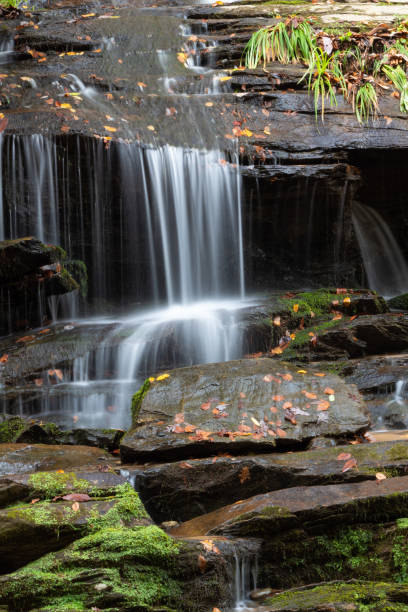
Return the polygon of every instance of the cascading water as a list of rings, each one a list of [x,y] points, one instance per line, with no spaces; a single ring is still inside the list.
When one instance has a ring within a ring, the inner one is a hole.
[[[64,152],[56,141],[37,136],[16,138],[12,136],[3,143],[3,176],[7,176],[7,189],[2,190],[3,238],[35,233],[44,241],[63,245],[73,257],[89,261],[92,298],[106,300],[113,288],[118,290],[121,305],[131,296],[139,302],[145,295],[154,308],[116,319],[115,327],[93,354],[81,356],[64,375],[64,381],[39,389],[33,401],[26,397],[23,403],[5,402],[4,409],[13,412],[26,411],[69,424],[73,416],[78,426],[95,426],[98,422],[118,427],[129,425],[129,399],[145,375],[175,365],[228,360],[241,355],[241,333],[236,316],[244,295],[244,274],[239,171],[236,165],[226,163],[220,152],[191,150],[168,146],[146,149],[130,143],[108,151],[101,142],[82,149],[79,141],[71,143],[71,150]],[[78,159],[85,155],[92,172],[76,166],[73,172],[67,155],[76,149]],[[53,317],[58,317],[58,303],[66,302],[65,312],[73,316],[75,303],[65,298],[52,299]],[[112,201],[117,201],[116,216],[112,216]],[[113,172],[117,173],[118,181],[113,180]],[[122,262],[116,269],[112,262]]]
[[[233,549],[234,564],[233,573],[233,588],[234,612],[250,610],[253,609],[253,603],[248,600],[249,593],[257,588],[258,562],[258,553],[259,543],[255,541],[245,540],[238,540],[232,543]]]
[[[365,205],[359,204],[353,204],[353,222],[360,248],[370,288],[375,290],[381,295],[390,297],[407,292],[408,288],[408,266],[402,253],[388,225],[377,211]]]

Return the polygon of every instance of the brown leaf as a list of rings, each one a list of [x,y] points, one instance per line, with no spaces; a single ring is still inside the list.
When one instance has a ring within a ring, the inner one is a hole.
[[[91,501],[91,497],[87,494],[75,493],[71,493],[61,497],[63,500],[79,502]]]
[[[343,473],[349,471],[349,470],[357,467],[357,463],[356,459],[352,457],[344,464],[342,471]]]
[[[349,453],[341,453],[337,456],[337,460],[341,461],[345,461],[351,458],[353,456]]]
[[[72,510],[75,512],[79,511],[79,504],[76,500],[72,505]]]
[[[35,336],[33,335],[28,335],[30,336],[25,336],[20,338],[16,340],[16,343],[23,342],[27,342],[35,339]]]
[[[239,479],[241,484],[242,484],[248,480],[250,480],[250,471],[248,467],[246,466],[244,467],[243,467],[239,474]]]
[[[192,469],[193,467],[192,465],[187,462],[182,462],[181,464],[180,462],[180,467],[184,469]]]
[[[202,574],[203,573],[204,573],[206,568],[207,562],[205,558],[200,554],[198,557],[198,566]]]
[[[3,354],[1,358],[0,359],[0,363],[6,363],[8,360],[8,354]]]
[[[210,409],[211,405],[211,402],[206,402],[208,403],[204,403],[201,405],[201,409],[203,410],[207,410]]]

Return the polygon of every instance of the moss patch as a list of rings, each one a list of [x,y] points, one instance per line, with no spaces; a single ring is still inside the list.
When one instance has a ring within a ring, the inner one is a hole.
[[[11,443],[16,441],[19,436],[24,430],[26,427],[26,423],[21,418],[16,416],[8,419],[0,423],[0,443]]]
[[[91,487],[90,483],[83,479],[78,479],[74,472],[65,473],[45,472],[37,472],[29,476],[28,483],[34,490],[34,496],[38,496],[43,499],[52,499],[56,496],[75,492],[76,493],[83,493],[88,491]]]
[[[135,423],[138,417],[143,399],[150,388],[151,384],[149,380],[150,379],[146,379],[143,384],[138,391],[134,394],[132,398],[131,409],[132,423]]]

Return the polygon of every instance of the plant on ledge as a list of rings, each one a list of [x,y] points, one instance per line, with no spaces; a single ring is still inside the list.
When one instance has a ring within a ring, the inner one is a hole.
[[[284,20],[280,20],[273,26],[260,29],[252,35],[244,50],[245,66],[253,70],[262,62],[265,70],[267,62],[276,61],[283,64],[294,63],[302,63],[307,70],[299,82],[306,81],[308,90],[313,97],[316,120],[320,109],[322,121],[328,107],[337,107],[337,96],[341,95],[352,107],[358,122],[363,125],[378,116],[378,93],[382,90],[394,89],[393,95],[400,99],[400,112],[408,113],[408,81],[407,77],[408,61],[408,22],[396,24],[394,29],[383,24],[366,33],[349,32],[345,35],[337,35],[315,30],[307,19],[293,15]],[[386,36],[381,38],[382,30]]]

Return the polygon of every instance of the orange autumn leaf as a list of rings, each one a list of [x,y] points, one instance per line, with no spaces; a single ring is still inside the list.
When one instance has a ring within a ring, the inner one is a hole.
[[[72,505],[72,509],[74,512],[78,512],[79,510],[79,503],[75,501]]]
[[[327,387],[324,389],[324,393],[328,395],[334,395],[335,393],[335,391],[331,388]]]
[[[317,397],[318,396],[314,393],[309,392],[305,390],[302,390],[301,393],[305,395],[306,398],[311,399],[316,399]]]
[[[198,557],[198,566],[202,574],[203,573],[204,573],[206,568],[207,562],[205,558],[200,554]]]
[[[343,473],[349,471],[350,469],[357,468],[357,461],[352,456],[344,465],[342,471]]]
[[[206,402],[201,405],[201,409],[203,410],[207,410],[210,409],[211,405],[211,402]]]
[[[270,350],[272,351],[269,351],[273,354],[282,354],[283,350],[283,349],[279,347],[276,347]]]
[[[290,381],[294,378],[293,377],[290,373],[285,373],[287,374],[282,375],[282,378],[286,381]]]
[[[116,132],[117,130],[117,128],[116,127],[108,126],[104,126],[104,129],[110,132]]]
[[[293,306],[293,310],[296,314],[298,312],[299,308],[299,304],[294,304]]]
[[[317,411],[326,411],[330,407],[330,403],[328,401],[322,400],[318,403],[316,410],[317,408]]]
[[[16,340],[16,343],[23,342],[27,342],[35,339],[35,336],[33,335],[28,335],[30,336],[25,336],[20,338]]]
[[[287,401],[283,404],[283,409],[288,409],[292,408],[293,404],[291,403],[293,402]]]
[[[277,426],[276,432],[278,436],[282,437],[286,437],[286,432],[278,427]]]
[[[284,396],[280,395],[274,395],[273,397],[272,395],[272,400],[278,402],[282,401],[284,400]]]
[[[244,466],[240,472],[238,478],[239,476],[240,483],[242,484],[248,480],[250,480],[250,471],[248,467],[246,466]]]
[[[317,373],[314,373],[314,376],[320,377],[324,377],[327,375],[324,373],[320,373],[321,372]]]
[[[174,422],[177,424],[183,423],[184,421],[184,413],[178,413],[175,415]]]
[[[179,425],[175,425],[177,426],[174,426],[173,431],[175,433],[184,433],[184,428]]]
[[[340,461],[345,461],[351,458],[353,456],[349,453],[341,453],[337,456],[337,460]]]
[[[3,354],[1,358],[0,359],[0,363],[6,363],[8,360],[8,354]]]
[[[181,464],[180,462],[180,467],[184,469],[192,469],[193,467],[190,463],[186,462],[182,462]]]

